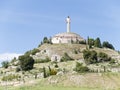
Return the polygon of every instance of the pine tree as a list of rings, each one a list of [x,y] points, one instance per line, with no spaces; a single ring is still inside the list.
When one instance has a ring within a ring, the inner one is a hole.
[[[94,41],[94,46],[100,48],[102,47],[101,43],[100,38],[96,38],[95,43]]]
[[[46,72],[46,70],[44,66],[43,69],[43,77],[46,78],[47,77]]]

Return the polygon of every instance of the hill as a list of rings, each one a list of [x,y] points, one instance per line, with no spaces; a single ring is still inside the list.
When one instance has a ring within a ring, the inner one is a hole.
[[[82,51],[87,47],[85,45],[79,44],[44,44],[38,48],[38,49],[41,51],[36,54],[37,55],[32,56],[36,59],[44,58],[47,57],[51,58],[56,55],[57,56],[61,57],[65,54],[63,53],[68,53],[68,55],[75,59],[82,59],[83,58],[82,55]],[[76,52],[79,54],[75,54],[75,50]]]
[[[81,58],[83,61],[83,53],[82,51],[86,49],[87,46],[84,44],[44,44],[42,45],[38,48],[40,51],[34,55],[33,56],[34,59],[42,59],[48,57],[51,59],[51,58],[55,56],[61,57],[65,54],[63,53],[66,53],[71,57],[76,60],[80,60]],[[98,52],[103,52],[107,54],[112,58],[116,59],[116,60],[120,61],[120,55],[117,51],[107,48],[95,48],[95,47],[90,50],[94,50]]]
[[[103,62],[92,64],[86,65],[83,56],[83,50],[87,49],[86,48],[86,45],[82,44],[44,44],[37,48],[40,51],[36,53],[33,55],[29,55],[32,56],[35,60],[35,61],[39,60],[43,60],[47,58],[46,57],[53,60],[53,62],[38,62],[34,64],[34,68],[32,70],[28,71],[17,71],[18,66],[19,68],[19,63],[16,63],[20,60],[16,60],[15,62],[11,62],[9,67],[7,69],[1,68],[0,69],[0,84],[1,88],[0,89],[3,89],[5,86],[11,90],[36,90],[53,90],[55,89],[59,90],[61,87],[61,90],[67,90],[65,89],[72,90],[104,90],[102,89],[111,90],[115,90],[120,89],[120,74],[119,76],[120,68],[120,54],[116,51],[111,49],[105,48],[100,48],[92,47],[94,48],[90,49],[91,51],[93,50],[99,53],[99,52],[103,52],[107,54],[110,57],[114,59],[115,59],[116,62],[113,64],[108,63],[110,62]],[[76,66],[76,62],[83,63],[83,66],[87,66],[90,70],[89,72],[82,72],[80,73],[75,71]],[[58,60],[59,59],[61,59],[64,55],[66,52],[73,60],[68,61],[64,61],[62,62]],[[44,77],[44,73],[43,70],[45,70],[47,76],[46,78],[42,78]],[[57,57],[57,59],[59,62],[56,62],[56,58],[54,57]],[[104,71],[105,68],[105,73]],[[54,85],[54,89],[53,87]]]

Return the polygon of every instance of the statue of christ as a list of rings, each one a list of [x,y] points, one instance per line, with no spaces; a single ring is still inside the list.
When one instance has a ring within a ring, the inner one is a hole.
[[[70,23],[71,21],[69,15],[66,19],[67,25],[67,32],[70,32]]]

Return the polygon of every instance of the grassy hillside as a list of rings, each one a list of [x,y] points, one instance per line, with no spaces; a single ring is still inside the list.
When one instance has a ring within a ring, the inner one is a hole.
[[[35,78],[35,74],[33,73],[37,72],[38,75],[41,74],[39,70],[41,68],[44,66],[47,68],[49,67],[47,66],[51,66],[51,68],[54,68],[54,65],[51,63],[50,62],[46,63],[35,64],[34,69],[30,71],[26,72],[25,71],[23,75],[22,72],[15,73],[15,69],[11,70],[11,72],[8,68],[6,71],[8,75],[9,74],[12,73],[22,75],[20,76],[24,77],[24,83],[22,77],[20,82],[16,80],[10,81],[1,81],[0,88],[0,90],[4,90],[7,86],[8,90],[105,90],[119,90],[120,88],[120,73],[116,73],[108,72],[104,73],[102,72],[98,73],[94,72],[80,73],[76,73],[73,69],[75,66],[76,61],[69,61],[67,62],[62,62],[58,63],[58,65],[60,70],[64,69],[66,71],[63,74],[55,75],[50,76],[46,78],[41,77],[37,76],[39,77],[36,79]],[[0,71],[5,70],[1,68]],[[0,76],[1,79],[3,77],[1,76]]]
[[[115,64],[111,65],[107,62],[87,65],[88,68],[93,71],[82,73],[77,73],[74,69],[76,66],[76,62],[84,62],[82,50],[86,49],[86,45],[76,44],[44,44],[37,48],[41,51],[37,53],[33,57],[36,59],[47,57],[51,57],[51,56],[56,54],[62,56],[65,54],[63,53],[69,53],[67,54],[75,60],[70,61],[62,62],[57,63],[58,67],[57,68],[55,67],[56,63],[50,62],[42,63],[38,63],[34,64],[34,69],[33,69],[29,71],[22,71],[16,72],[17,65],[15,66],[11,64],[8,69],[0,68],[0,90],[119,90],[120,88],[120,71],[116,72],[116,70],[116,67],[118,71],[120,68],[120,63],[119,65],[120,59],[120,54],[116,51],[110,49],[102,48],[93,48],[90,50],[94,50],[98,52],[103,52],[107,54],[111,57],[118,61],[118,64]],[[43,67],[47,68],[46,69],[47,74],[50,72],[49,67],[53,70],[57,71],[57,75],[49,75],[48,77],[44,78],[43,77]],[[17,78],[16,78],[12,80],[2,81],[3,77],[8,76],[10,75],[17,76],[17,75],[21,77]],[[104,66],[106,67],[107,72],[103,72]],[[111,72],[112,70],[115,71],[115,72]]]
[[[43,58],[48,57],[50,58],[54,55],[58,55],[62,57],[64,54],[65,53],[69,53],[67,54],[73,58],[73,59],[78,60],[83,59],[83,55],[82,51],[85,49],[86,49],[87,46],[83,44],[45,44],[41,45],[38,49],[41,51],[32,57],[36,58],[35,59]],[[90,50],[94,50],[98,52],[103,52],[107,54],[111,57],[119,61],[120,61],[120,54],[116,51],[111,49],[105,48],[95,48],[95,47],[92,49]],[[77,51],[77,55],[76,53]]]
[[[50,57],[52,57],[52,55],[57,55],[55,54],[62,56],[65,54],[63,53],[68,53],[71,57],[75,59],[79,59],[84,58],[82,56],[82,52],[86,47],[86,45],[76,44],[45,44],[41,45],[38,49],[41,51],[36,55],[34,56],[35,58],[39,58],[47,56]],[[76,49],[78,53],[76,56],[75,51]]]

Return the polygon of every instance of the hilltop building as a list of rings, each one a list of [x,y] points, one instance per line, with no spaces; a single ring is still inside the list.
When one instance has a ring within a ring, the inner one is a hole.
[[[70,31],[70,27],[71,21],[69,15],[66,19],[67,28],[67,32],[57,34],[53,37],[52,38],[52,42],[53,44],[66,43],[72,43],[75,42],[73,43],[81,41],[86,41],[78,34],[74,33]]]

